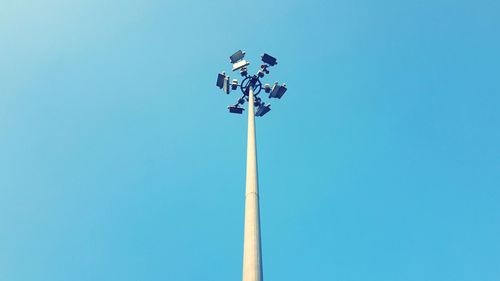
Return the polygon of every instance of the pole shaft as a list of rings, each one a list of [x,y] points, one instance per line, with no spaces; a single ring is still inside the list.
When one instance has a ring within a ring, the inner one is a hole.
[[[245,206],[244,242],[243,267],[243,281],[262,281],[261,241],[260,230],[260,220],[259,201],[258,184],[257,161],[255,133],[254,97],[254,92],[253,85],[249,85],[248,121],[247,152],[246,183]]]

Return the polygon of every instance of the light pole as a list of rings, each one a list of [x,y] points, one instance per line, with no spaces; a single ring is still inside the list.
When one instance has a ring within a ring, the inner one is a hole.
[[[258,95],[262,89],[269,94],[269,98],[281,98],[287,89],[285,84],[280,85],[276,82],[272,88],[269,84],[262,85],[260,79],[270,72],[268,68],[277,64],[276,59],[269,55],[265,54],[261,56],[263,63],[256,75],[250,76],[247,69],[249,62],[243,59],[246,52],[239,50],[229,58],[233,66],[233,71],[239,70],[243,80],[240,85],[236,79],[230,81],[230,77],[225,74],[225,72],[219,73],[216,85],[223,90],[227,95],[232,90],[237,90],[239,87],[243,95],[234,106],[228,106],[229,112],[240,114],[245,110],[241,107],[247,100],[248,104],[248,124],[247,147],[246,183],[245,202],[244,241],[243,266],[242,281],[263,281],[260,227],[259,195],[255,127],[255,116],[263,116],[271,110],[270,105],[266,105]]]

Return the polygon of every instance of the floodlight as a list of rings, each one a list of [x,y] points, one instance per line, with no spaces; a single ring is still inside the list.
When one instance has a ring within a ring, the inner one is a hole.
[[[265,115],[265,114],[271,110],[270,105],[265,105],[263,102],[258,108],[255,114],[255,115],[260,117]]]
[[[283,83],[282,86],[279,86],[277,82],[276,82],[273,87],[269,96],[269,98],[276,98],[280,99],[286,91],[287,90],[286,86],[287,85]]]
[[[238,51],[234,53],[234,54],[230,56],[230,62],[234,64],[235,63],[243,59],[245,54],[245,52],[240,50],[238,50]]]
[[[232,81],[231,88],[232,90],[236,90],[238,86],[238,82],[237,79],[233,79]]]
[[[230,78],[229,76],[225,76],[224,78],[223,87],[223,91],[227,94],[229,94],[231,89],[230,88],[230,83],[229,85]]]
[[[235,71],[243,68],[249,65],[250,64],[249,62],[245,60],[240,60],[242,61],[239,61],[233,64],[233,68],[232,71]]]
[[[216,84],[216,86],[220,88],[221,90],[223,87],[225,75],[225,72],[221,72],[223,73],[219,73],[218,76]]]
[[[244,109],[236,106],[229,106],[228,108],[230,113],[242,114],[242,113]]]
[[[275,97],[275,92],[276,94],[277,90],[280,86],[279,87],[278,82],[275,82],[271,90],[271,92],[269,96],[269,98],[271,98]]]
[[[276,58],[273,57],[265,53],[261,56],[263,62],[269,64],[271,66],[273,66],[277,64]]]

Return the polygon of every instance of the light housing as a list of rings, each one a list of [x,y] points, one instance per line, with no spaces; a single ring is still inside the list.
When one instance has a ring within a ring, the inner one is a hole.
[[[222,72],[218,74],[216,85],[218,87],[221,89],[223,88],[225,76],[225,72]]]
[[[243,108],[235,106],[229,106],[228,108],[230,113],[241,114],[243,114],[241,113],[245,110]]]
[[[238,51],[234,53],[234,54],[230,56],[230,62],[233,64],[243,59],[245,54],[245,52],[241,50],[238,50]]]
[[[271,104],[265,105],[263,102],[257,109],[256,113],[255,114],[256,116],[261,117],[263,116],[271,110],[270,105]]]
[[[276,82],[273,87],[269,96],[269,98],[276,98],[281,99],[282,95],[283,96],[287,89],[286,86],[287,85],[283,83],[281,86]]]
[[[265,53],[261,56],[262,61],[265,63],[271,65],[269,66],[273,66],[277,64],[277,62],[276,58],[273,57]]]

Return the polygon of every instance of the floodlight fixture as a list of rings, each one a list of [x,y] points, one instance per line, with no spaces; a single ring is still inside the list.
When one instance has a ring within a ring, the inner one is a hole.
[[[261,56],[262,61],[265,63],[271,65],[269,66],[273,66],[277,64],[277,62],[276,58],[273,57],[265,53]]]
[[[287,90],[286,85],[284,82],[281,86],[276,82],[273,87],[269,96],[269,98],[276,98],[281,99],[281,98]]]
[[[271,104],[266,105],[263,103],[259,105],[255,114],[256,116],[261,117],[263,116],[271,110],[270,105]]]
[[[225,72],[221,72],[223,73],[219,73],[217,79],[216,86],[220,88],[221,89],[223,88],[225,76]]]
[[[237,105],[235,106],[229,106],[228,108],[230,113],[241,114],[243,114],[241,113],[245,110],[243,108],[239,107]]]
[[[245,60],[240,60],[242,61],[239,61],[233,64],[233,65],[232,71],[235,71],[243,68],[248,66],[250,64],[249,62]]]
[[[241,50],[238,50],[238,51],[234,53],[234,54],[230,56],[230,62],[233,64],[243,59],[245,54],[245,52]]]

